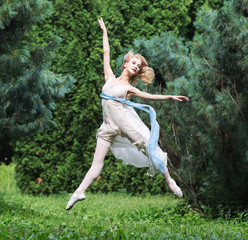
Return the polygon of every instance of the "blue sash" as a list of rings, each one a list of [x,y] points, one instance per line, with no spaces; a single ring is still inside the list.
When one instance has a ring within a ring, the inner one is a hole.
[[[149,105],[132,102],[127,100],[123,98],[116,98],[112,96],[107,95],[103,93],[101,93],[101,97],[108,100],[114,100],[125,104],[132,107],[142,110],[146,112],[150,115],[150,119],[151,129],[148,147],[149,156],[155,165],[159,168],[162,173],[165,173],[166,168],[163,160],[156,156],[157,148],[158,148],[159,130],[159,125],[156,120],[156,113],[154,109],[150,106]]]

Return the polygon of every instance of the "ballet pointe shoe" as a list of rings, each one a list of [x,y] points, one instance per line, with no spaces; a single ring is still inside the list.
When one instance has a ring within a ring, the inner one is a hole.
[[[177,185],[175,181],[171,178],[167,180],[166,181],[170,189],[174,194],[180,198],[184,197],[183,196],[183,194],[181,190]]]
[[[75,203],[79,201],[83,201],[85,198],[85,194],[83,193],[79,194],[73,193],[73,194],[67,204],[66,209],[66,210],[70,210],[74,205]]]

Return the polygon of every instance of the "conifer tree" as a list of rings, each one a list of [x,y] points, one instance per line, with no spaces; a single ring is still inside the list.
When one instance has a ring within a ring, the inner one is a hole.
[[[43,130],[56,125],[52,120],[52,111],[55,105],[55,101],[57,97],[63,97],[70,89],[74,81],[73,77],[68,75],[64,76],[56,74],[49,70],[53,56],[53,51],[61,41],[59,37],[54,36],[47,44],[39,45],[34,42],[27,41],[27,36],[34,25],[52,14],[52,5],[50,1],[32,0],[5,1],[1,0],[0,5],[0,94],[0,145],[5,148],[0,149],[0,153],[8,148],[8,141],[11,139],[17,139],[22,136],[27,136],[39,130]]]
[[[192,41],[184,45],[183,41],[168,33],[149,40],[142,39],[135,42],[136,51],[143,53],[158,74],[155,83],[158,87],[151,86],[149,91],[172,94],[188,95],[191,101],[190,103],[153,103],[154,107],[159,110],[158,117],[165,122],[161,124],[161,144],[170,157],[170,167],[181,181],[188,196],[197,206],[200,201],[213,205],[224,204],[246,204],[248,200],[248,166],[247,162],[248,143],[247,139],[248,131],[248,78],[247,54],[248,50],[248,5],[247,1],[235,0],[225,2],[224,6],[219,10],[214,11],[210,9],[200,11],[197,17],[199,21],[195,23],[198,33]]]

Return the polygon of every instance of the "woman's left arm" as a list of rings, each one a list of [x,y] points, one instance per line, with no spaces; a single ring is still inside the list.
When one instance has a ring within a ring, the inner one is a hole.
[[[144,92],[143,92],[136,88],[132,86],[131,86],[128,91],[128,92],[127,96],[130,97],[134,96],[145,99],[152,100],[167,100],[171,99],[179,101],[189,101],[189,98],[185,96],[167,95],[157,95],[151,94]]]

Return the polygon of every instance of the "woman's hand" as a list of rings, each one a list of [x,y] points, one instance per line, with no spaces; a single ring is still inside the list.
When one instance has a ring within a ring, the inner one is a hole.
[[[100,19],[98,19],[98,21],[102,30],[104,31],[102,32],[107,32],[106,27],[102,18]]]
[[[189,98],[185,96],[176,96],[172,95],[171,98],[172,99],[178,101],[189,101]]]

